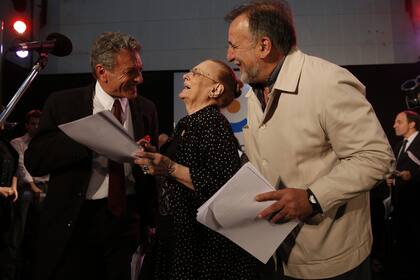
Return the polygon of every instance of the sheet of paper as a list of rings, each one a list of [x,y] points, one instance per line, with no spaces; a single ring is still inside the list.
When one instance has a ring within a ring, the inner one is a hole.
[[[264,202],[258,202],[254,200],[257,194],[274,190],[273,186],[264,178],[252,164],[248,162],[217,192],[206,202],[198,209],[197,220],[201,223],[223,235],[244,249],[265,264],[292,230],[299,224],[298,220],[291,221],[279,224],[274,224],[264,219],[257,218],[257,215],[260,211],[273,203],[272,201]]]
[[[393,210],[393,207],[391,199],[391,195],[388,196],[388,197],[383,200],[384,210],[384,220],[386,220],[390,217]]]
[[[60,129],[71,138],[79,143],[88,147],[99,154],[106,156],[106,157],[119,162],[133,162],[133,154],[139,147],[134,140],[110,111],[102,111],[93,115],[71,122],[65,124],[59,125]]]
[[[420,159],[415,156],[409,149],[407,152],[408,157],[415,163],[419,166],[420,166]]]

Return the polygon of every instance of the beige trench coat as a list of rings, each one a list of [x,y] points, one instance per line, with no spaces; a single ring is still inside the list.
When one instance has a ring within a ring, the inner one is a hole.
[[[265,112],[262,111],[260,103],[252,91],[248,92],[248,123],[244,130],[245,149],[250,160],[274,186],[280,176],[287,187],[311,189],[319,201],[324,213],[306,221],[297,238],[287,264],[283,266],[287,275],[298,278],[314,279],[332,277],[346,272],[358,266],[370,253],[372,242],[369,202],[369,191],[389,170],[394,157],[383,130],[370,104],[365,97],[365,87],[350,73],[345,69],[321,59],[307,55],[294,48],[286,58],[275,83]],[[336,209],[345,204],[344,213],[340,216]]]

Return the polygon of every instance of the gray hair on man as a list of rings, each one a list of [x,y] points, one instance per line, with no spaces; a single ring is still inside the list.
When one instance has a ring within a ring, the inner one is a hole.
[[[127,34],[119,32],[105,32],[100,35],[95,41],[92,46],[90,55],[91,65],[91,70],[94,77],[96,80],[95,65],[102,64],[106,70],[112,70],[115,65],[115,57],[118,52],[123,49],[134,52],[140,52],[141,46],[139,42],[133,37]]]

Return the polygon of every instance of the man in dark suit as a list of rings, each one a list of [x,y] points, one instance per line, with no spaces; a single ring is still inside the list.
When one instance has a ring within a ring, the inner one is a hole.
[[[158,133],[157,114],[154,103],[137,94],[137,85],[143,82],[139,43],[129,35],[109,31],[100,35],[93,44],[91,52],[91,66],[96,82],[93,86],[54,93],[48,99],[44,107],[39,129],[25,154],[25,165],[30,173],[36,176],[50,174],[49,191],[45,199],[41,221],[39,247],[36,253],[34,269],[34,279],[46,280],[51,279],[130,279],[130,264],[132,255],[138,244],[139,239],[147,239],[147,228],[153,225],[155,201],[154,179],[150,175],[146,175],[133,164],[116,162],[96,153],[66,136],[58,127],[58,125],[76,120],[104,110],[110,110],[134,139],[150,138],[152,145],[157,146]]]
[[[394,150],[396,158],[396,166],[395,170],[387,179],[387,183],[391,188],[392,194],[391,198],[393,207],[392,220],[392,228],[394,244],[396,245],[393,264],[398,279],[415,279],[418,273],[416,273],[417,255],[420,249],[419,242],[419,220],[417,216],[417,207],[419,196],[420,174],[419,170],[420,162],[420,139],[419,132],[420,122],[419,115],[413,111],[403,111],[398,114],[395,120],[394,127],[396,135],[404,137],[403,141],[398,144]]]

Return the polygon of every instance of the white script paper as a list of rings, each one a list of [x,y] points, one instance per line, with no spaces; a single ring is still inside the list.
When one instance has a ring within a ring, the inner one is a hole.
[[[74,140],[96,152],[118,162],[133,162],[133,153],[140,148],[126,130],[110,111],[102,111],[95,114],[75,121],[60,125],[59,128],[67,135]]]
[[[256,217],[259,212],[273,203],[273,201],[259,202],[255,201],[255,196],[258,194],[275,190],[273,186],[264,178],[252,164],[248,162],[217,192],[206,202],[198,209],[197,220],[213,230],[223,235],[244,249],[265,264],[287,236],[300,222],[295,220],[279,224],[272,223],[265,219],[260,219]]]

